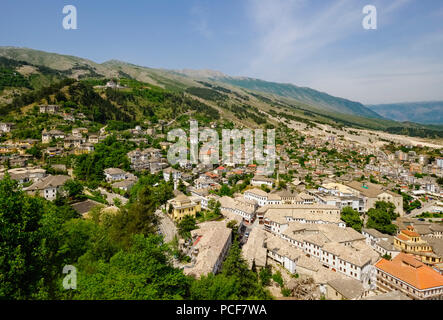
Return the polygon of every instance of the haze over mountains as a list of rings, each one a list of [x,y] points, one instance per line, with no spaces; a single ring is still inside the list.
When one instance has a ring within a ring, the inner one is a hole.
[[[385,118],[396,119],[384,107],[373,106],[369,107],[357,102],[337,97],[309,88],[288,84],[278,83],[245,77],[231,77],[218,71],[208,70],[174,70],[158,69],[139,66],[117,60],[111,60],[100,64],[87,59],[24,48],[8,47],[0,47],[0,57],[29,64],[26,68],[16,68],[15,71],[33,74],[34,89],[54,81],[54,77],[60,79],[68,77],[78,79],[103,77],[108,78],[130,78],[164,88],[168,90],[185,92],[201,99],[209,100],[226,99],[232,103],[251,109],[256,106],[261,110],[268,112],[270,108],[278,109],[287,115],[289,111],[294,116],[319,123],[325,122],[340,125],[385,130],[393,133],[414,134],[424,135],[423,130],[443,130],[442,127],[428,126],[415,123],[426,118],[417,116],[401,118],[396,118],[401,121],[413,121],[402,124]],[[50,79],[37,70],[36,66],[50,68]],[[439,120],[425,122],[427,123],[441,123],[441,110]],[[438,113],[438,105],[434,105],[433,113]],[[220,100],[213,105],[220,108]]]
[[[404,121],[411,121],[426,124],[437,124],[435,125],[443,124],[443,101],[433,101],[429,102],[412,102],[388,104],[374,105],[368,105],[369,108],[384,117],[390,119],[403,122]]]
[[[134,77],[138,80],[150,82],[154,80],[152,74],[156,74],[158,76],[168,74],[181,78],[185,77],[195,79],[206,79],[221,82],[246,89],[263,92],[287,98],[291,98],[303,103],[309,104],[321,110],[338,112],[345,114],[376,118],[380,117],[377,113],[364,106],[363,104],[340,98],[308,88],[304,88],[289,84],[284,84],[243,77],[231,77],[217,71],[207,70],[166,70],[141,67],[114,60],[99,64],[89,60],[75,57],[50,53],[29,49],[9,47],[0,47],[0,56],[16,60],[29,62],[33,64],[46,66],[58,70],[68,70],[73,68],[78,71],[72,75],[81,76],[89,73],[92,77],[94,72],[109,77],[122,75],[127,72],[130,76]],[[120,69],[120,74],[115,70]],[[143,70],[148,72],[139,72]],[[151,73],[150,77],[147,73]]]

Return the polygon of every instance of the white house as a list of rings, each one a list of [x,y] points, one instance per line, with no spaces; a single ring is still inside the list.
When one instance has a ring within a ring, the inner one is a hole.
[[[259,186],[264,185],[270,188],[272,188],[275,181],[273,180],[275,179],[264,177],[266,176],[263,176],[257,175],[253,177],[251,181],[251,185],[255,186]]]
[[[253,222],[255,218],[256,205],[254,202],[246,200],[242,198],[236,198],[234,199],[230,197],[225,196],[218,199],[221,205],[221,209],[222,213],[225,211],[233,213],[241,217],[245,220],[249,222]]]
[[[39,193],[39,195],[43,197],[47,200],[51,201],[56,199],[57,193],[62,193],[62,187],[69,178],[70,180],[70,176],[59,175],[53,176],[52,174],[41,180],[36,182],[29,187],[24,189],[26,191],[31,194]]]
[[[180,179],[181,177],[181,172],[172,168],[173,167],[169,167],[163,170],[163,176],[165,181],[170,181],[171,179],[175,181]]]
[[[126,179],[128,174],[124,171],[122,169],[116,168],[109,168],[104,170],[105,177],[106,181],[117,181],[124,180]]]
[[[52,130],[48,131],[44,130],[42,133],[42,143],[46,144],[51,142],[52,139],[63,139],[65,138],[65,134],[61,131],[57,130]]]
[[[252,189],[250,189],[244,192],[244,198],[246,199],[255,201],[260,207],[264,206],[268,204],[268,193],[260,189],[256,188]]]
[[[9,133],[11,130],[13,126],[13,124],[11,123],[0,123],[0,132]]]

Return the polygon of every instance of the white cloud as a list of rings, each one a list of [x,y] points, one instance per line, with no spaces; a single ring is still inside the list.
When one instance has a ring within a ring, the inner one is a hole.
[[[252,60],[250,68],[253,69],[266,67],[268,64],[272,69],[272,63],[282,63],[289,59],[293,62],[303,60],[303,58],[308,57],[315,51],[346,36],[349,26],[353,23],[358,23],[360,16],[353,14],[345,8],[351,4],[353,0],[340,0],[325,10],[315,14],[305,15],[307,0],[249,0],[250,5],[249,8],[251,16],[261,34],[258,44],[258,53]]]
[[[443,60],[434,59],[422,49],[426,46],[429,50],[442,40],[441,33],[430,34],[423,38],[401,40],[379,47],[376,52],[361,55],[348,53],[341,45],[351,38],[363,33],[361,23],[363,18],[362,9],[365,5],[372,2],[378,9],[382,27],[392,27],[399,19],[397,14],[414,0],[398,0],[388,2],[377,0],[367,2],[351,0],[337,0],[327,4],[305,0],[248,0],[247,11],[258,35],[255,44],[255,50],[249,64],[242,72],[249,75],[273,81],[293,83],[297,85],[307,86],[339,96],[367,103],[377,103],[395,101],[420,100],[443,99],[443,93],[439,87],[443,81]],[[331,48],[335,49],[335,55],[329,59],[328,53]],[[340,58],[340,50],[344,52]],[[383,32],[379,30],[370,32]]]
[[[213,32],[210,28],[208,24],[208,13],[206,8],[199,4],[196,4],[191,7],[190,13],[191,17],[191,22],[190,22],[193,29],[201,35],[206,38],[212,38],[213,34]]]

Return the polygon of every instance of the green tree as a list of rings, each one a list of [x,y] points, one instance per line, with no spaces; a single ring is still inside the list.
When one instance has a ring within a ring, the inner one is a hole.
[[[272,271],[271,271],[269,266],[265,266],[267,267],[261,269],[259,273],[260,280],[263,286],[268,286],[272,277]]]
[[[110,218],[109,225],[109,233],[112,239],[120,243],[125,247],[129,247],[134,234],[141,234],[147,236],[156,232],[156,229],[159,222],[159,217],[154,213],[163,200],[162,198],[163,194],[155,189],[147,187],[140,191],[137,200],[130,204],[129,208],[124,207],[120,209],[118,214]]]
[[[223,184],[221,188],[220,189],[218,194],[221,196],[232,196],[232,194],[233,194],[231,190],[227,184]]]
[[[394,235],[397,229],[397,228],[393,223],[392,225],[392,220],[396,219],[398,215],[395,212],[395,207],[391,202],[378,201],[374,208],[369,209],[368,214],[368,220],[366,226],[368,228],[373,228],[383,233]]]
[[[0,281],[0,297],[12,299],[25,299],[31,297],[33,293],[37,291],[37,287],[40,280],[43,276],[43,264],[42,257],[39,250],[43,236],[40,231],[40,221],[43,215],[44,209],[43,200],[26,196],[19,188],[17,182],[11,180],[7,174],[4,179],[0,181]]]
[[[194,300],[236,300],[241,298],[238,295],[238,285],[237,281],[235,277],[228,277],[222,274],[215,275],[211,273],[205,276],[203,276],[198,280],[194,280],[191,285],[190,290],[190,298]]]
[[[178,232],[181,237],[185,239],[189,239],[191,236],[190,231],[194,230],[198,228],[194,217],[189,215],[186,215],[178,224]]]
[[[358,211],[354,210],[350,207],[344,207],[341,213],[341,219],[345,222],[347,227],[350,227],[359,232],[361,232],[363,224],[363,222],[360,218],[360,213],[359,215]]]
[[[142,300],[165,299],[182,299],[189,296],[189,291],[190,279],[185,276],[182,271],[173,267],[168,257],[169,250],[167,245],[162,243],[162,238],[158,236],[150,235],[146,237],[142,235],[134,235],[132,245],[128,250],[122,250],[118,252],[111,258],[109,262],[97,261],[93,272],[89,272],[81,268],[78,273],[78,285],[74,297],[76,299],[121,299],[125,300],[130,299]]]
[[[62,268],[66,261],[66,257],[60,248],[63,237],[62,224],[78,215],[68,206],[58,207],[42,198],[29,196],[21,190],[16,181],[11,180],[7,174],[4,179],[0,180],[0,297],[8,299],[52,299],[56,297],[57,291],[56,281],[61,274]]]
[[[282,276],[280,271],[278,271],[272,275],[272,279],[277,283],[283,288],[284,284]]]
[[[26,152],[31,155],[38,159],[40,159],[42,155],[41,148],[37,145],[35,145],[26,151]]]
[[[258,280],[258,276],[256,273],[249,269],[242,255],[237,238],[235,238],[230,249],[227,257],[223,264],[221,274],[227,277],[232,277],[235,279],[238,286],[237,295],[239,299],[255,298],[256,299],[269,299],[269,293],[263,289]]]
[[[66,181],[63,187],[65,191],[66,191],[69,198],[73,199],[77,199],[81,197],[83,193],[83,185],[78,181],[71,179],[70,179]]]

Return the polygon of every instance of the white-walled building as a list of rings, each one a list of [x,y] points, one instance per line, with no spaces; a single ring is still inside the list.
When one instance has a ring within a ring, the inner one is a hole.
[[[379,254],[366,244],[364,236],[351,228],[343,228],[333,224],[323,224],[311,225],[294,222],[288,223],[282,219],[279,221],[273,221],[273,226],[267,230],[285,241],[295,250],[300,250],[310,258],[316,258],[324,267],[360,281],[365,281],[365,275],[369,274],[373,265],[379,259]]]
[[[248,222],[251,223],[255,220],[256,205],[254,201],[244,199],[240,197],[236,198],[235,199],[227,196],[224,196],[219,199],[221,205],[221,209],[222,215],[226,211],[237,215],[241,217]]]
[[[108,168],[104,170],[104,172],[106,181],[111,182],[113,182],[127,179],[128,175],[128,173],[123,170],[119,168]]]
[[[63,193],[62,188],[66,181],[70,179],[70,176],[58,175],[54,176],[50,175],[45,178],[36,182],[24,190],[30,194],[37,194],[43,197],[47,200],[51,201],[56,199],[58,193]]]
[[[264,185],[270,188],[272,188],[275,181],[274,179],[265,177],[266,176],[255,175],[251,180],[251,185],[255,186],[259,186]]]

